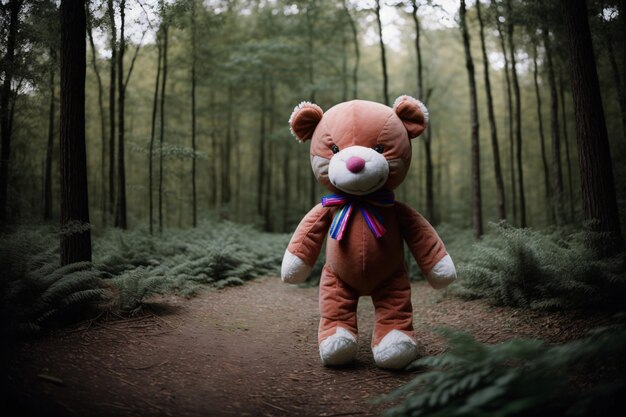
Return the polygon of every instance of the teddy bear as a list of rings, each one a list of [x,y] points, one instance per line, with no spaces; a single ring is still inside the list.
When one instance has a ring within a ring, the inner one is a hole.
[[[318,337],[320,358],[325,366],[347,365],[357,357],[357,305],[360,296],[370,296],[375,307],[375,321],[371,344],[374,361],[379,368],[401,369],[417,358],[418,352],[414,334],[410,284],[403,250],[405,242],[429,284],[437,289],[445,287],[456,278],[455,266],[436,231],[418,212],[406,204],[395,200],[393,192],[403,181],[408,172],[412,156],[411,140],[422,134],[428,123],[428,110],[421,101],[403,94],[394,103],[393,108],[372,101],[354,100],[335,105],[325,113],[318,105],[306,101],[296,106],[289,120],[292,134],[301,142],[310,141],[310,157],[312,169],[317,181],[331,192],[302,219],[289,242],[282,261],[281,276],[285,283],[295,284],[304,282],[312,270],[327,234],[326,261],[322,271],[319,292],[320,319]]]

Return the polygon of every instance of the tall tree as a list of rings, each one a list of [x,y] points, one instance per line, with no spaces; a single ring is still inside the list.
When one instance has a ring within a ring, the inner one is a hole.
[[[476,1],[476,7],[478,20],[479,22],[481,46],[484,70],[484,78],[487,101],[488,117],[490,128],[492,150],[494,161],[494,174],[496,182],[496,202],[498,213],[500,219],[506,219],[506,206],[505,199],[504,184],[501,167],[497,127],[494,110],[489,68],[489,62],[485,44],[484,25],[481,10],[480,1]]]
[[[549,169],[546,152],[545,141],[545,137],[543,127],[543,116],[541,94],[538,78],[539,78],[538,63],[537,40],[533,37],[533,77],[537,106],[537,116],[540,144],[541,156],[543,171],[545,195],[545,201],[548,208],[547,212],[547,216],[549,223],[555,223],[555,212],[553,208],[553,203],[551,194],[551,186],[549,178]]]
[[[125,160],[125,98],[124,61],[124,56],[126,47],[125,40],[125,0],[120,0],[120,33],[119,48],[117,60],[118,66],[117,79],[118,95],[118,155],[117,163],[118,171],[118,188],[115,216],[115,226],[122,229],[127,229],[126,185]]]
[[[592,221],[591,226],[594,230],[606,233],[602,250],[606,253],[611,253],[621,248],[623,244],[612,167],[612,162],[595,60],[588,19],[586,0],[562,0],[567,36],[567,42],[570,61],[570,72],[576,124],[576,132],[580,170],[582,202],[584,217],[587,221]]]
[[[515,175],[514,152],[513,117],[513,106],[512,91],[509,67],[509,61],[506,46],[504,31],[500,18],[501,16],[498,10],[498,4],[495,0],[491,0],[490,4],[496,13],[495,21],[501,50],[504,62],[504,70],[506,90],[507,106],[508,122],[507,126],[509,149],[509,173],[511,184],[511,205],[513,222],[517,222],[517,205],[516,184]]]
[[[116,118],[116,90],[117,42],[117,31],[115,19],[114,0],[107,0],[107,12],[109,19],[110,41],[111,56],[110,61],[109,86],[109,209],[112,215],[115,213],[115,181],[116,177],[115,166],[115,156]]]
[[[525,228],[527,224],[526,217],[526,206],[524,185],[524,181],[522,157],[522,139],[521,116],[521,95],[517,73],[515,52],[514,39],[513,11],[512,9],[511,0],[506,1],[508,21],[507,22],[507,27],[512,79],[514,98],[514,116],[515,145],[516,153],[517,177],[517,183],[519,194],[519,209],[520,227]]]
[[[435,216],[433,182],[433,168],[431,146],[431,141],[430,130],[427,130],[422,137],[425,152],[426,206],[426,216],[431,223],[436,223]],[[418,13],[419,7],[416,0],[411,0],[412,12],[412,17],[415,27],[415,45],[417,69],[417,97],[421,100],[429,101],[424,96],[423,63],[421,53],[421,43],[420,45],[421,34],[420,23]]]
[[[163,2],[161,2],[162,18],[162,23],[161,23],[163,47],[162,60],[162,72],[160,104],[160,120],[159,143],[159,166],[158,189],[158,213],[159,233],[163,233],[163,172],[164,142],[165,120],[165,97],[167,77],[168,64],[167,60],[168,56],[168,23],[166,20],[165,11]]]
[[[44,220],[52,220],[52,165],[54,145],[55,125],[56,118],[55,105],[55,83],[56,61],[56,51],[55,47],[50,47],[50,54],[49,85],[50,102],[49,100],[48,128],[48,138],[46,152],[44,196]]]
[[[197,227],[197,202],[196,179],[196,74],[197,54],[196,35],[197,37],[196,26],[196,0],[191,0],[191,83],[191,125],[192,159],[192,226]]]
[[[10,17],[6,45],[5,54],[3,58],[4,64],[3,81],[0,99],[0,140],[2,148],[0,152],[0,222],[5,222],[7,215],[8,180],[10,157],[10,152],[12,133],[11,118],[11,111],[13,104],[11,102],[13,77],[15,69],[15,59],[16,41],[18,33],[18,28],[20,23],[19,16],[23,3],[21,0],[12,0],[9,5],[9,11]]]
[[[80,261],[91,261],[91,237],[90,233],[87,176],[85,133],[85,83],[86,61],[86,13],[84,0],[62,0],[60,8],[61,12],[61,48],[60,131],[61,215],[60,256],[62,265]]]
[[[360,51],[359,46],[358,33],[355,21],[350,12],[346,0],[343,0],[342,4],[351,30],[355,53],[355,61],[352,73],[353,85],[353,99],[358,98],[358,72],[360,60]]]
[[[474,239],[479,239],[483,233],[481,192],[480,171],[479,134],[477,95],[474,65],[471,53],[470,40],[467,24],[465,0],[461,0],[460,5],[460,23],[462,34],[468,78],[470,94],[470,114],[471,132],[472,190],[472,226]]]
[[[153,160],[155,136],[156,120],[158,108],[159,96],[160,81],[162,62],[162,52],[161,39],[162,32],[160,27],[157,32],[156,42],[157,52],[157,72],[155,80],[151,121],[151,128],[149,149],[148,162],[148,182],[149,204],[149,228],[150,234],[153,234],[154,215],[153,211]]]
[[[106,153],[107,149],[106,142],[106,118],[104,108],[104,94],[102,81],[99,69],[97,63],[97,52],[93,38],[92,23],[92,18],[88,13],[87,20],[87,28],[91,51],[91,62],[94,73],[96,77],[98,88],[98,103],[100,119],[101,141],[101,163],[100,182],[101,188],[100,192],[101,196],[101,221],[102,225],[106,225],[107,211],[106,178],[105,172],[106,170]]]
[[[555,71],[553,61],[553,55],[549,31],[546,25],[543,26],[542,33],[546,57],[550,96],[551,133],[552,153],[552,177],[553,185],[552,189],[553,203],[553,207],[557,224],[562,225],[565,221],[564,207],[563,198],[563,186],[560,145],[560,129],[558,100],[557,85]]]
[[[569,142],[568,127],[565,100],[565,82],[561,73],[559,76],[559,89],[561,109],[561,116],[563,128],[563,141],[565,145],[567,174],[568,180],[568,194],[569,198],[570,222],[574,222],[575,218],[574,197],[572,172]]]
[[[387,65],[386,60],[385,45],[384,45],[382,29],[381,14],[380,0],[376,0],[375,5],[375,11],[378,30],[379,41],[381,54],[381,59],[383,79],[383,96],[385,105],[389,105],[388,80]]]

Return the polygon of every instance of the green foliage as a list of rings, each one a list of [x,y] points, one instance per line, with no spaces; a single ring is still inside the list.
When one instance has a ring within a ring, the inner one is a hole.
[[[465,298],[488,298],[496,304],[537,309],[604,308],[621,305],[626,295],[626,255],[622,253],[612,257],[602,257],[599,252],[592,249],[601,238],[598,233],[565,229],[554,229],[546,231],[513,228],[503,223],[492,226],[493,232],[471,248],[471,257],[465,257],[465,262],[459,262],[459,283],[453,287],[455,293]]]
[[[386,411],[383,415],[387,417],[406,416],[553,416],[622,415],[626,409],[626,380],[619,376],[619,366],[623,366],[622,354],[626,349],[626,327],[622,325],[594,330],[587,338],[555,346],[548,346],[538,339],[516,339],[494,345],[485,345],[478,342],[470,335],[450,330],[440,331],[448,340],[449,351],[440,355],[418,359],[412,366],[427,367],[427,371],[419,375],[409,383],[381,399],[385,401],[406,397],[399,405]],[[604,374],[603,382],[590,389],[582,390],[572,385],[569,381],[584,374],[587,369],[596,369],[602,366],[613,371],[616,375]]]
[[[227,286],[240,285],[245,281],[268,274],[277,275],[289,236],[263,233],[250,226],[240,225],[225,221],[208,221],[200,222],[198,228],[183,230],[177,229],[165,230],[161,236],[150,236],[146,230],[121,231],[111,230],[95,242],[96,267],[112,278],[111,282],[118,291],[114,303],[118,309],[129,311],[137,309],[145,298],[152,294],[172,292],[185,296],[192,296],[204,287],[222,288]]]
[[[52,243],[54,235],[50,229],[29,227],[21,229],[14,233],[5,235],[0,238],[0,268],[3,272],[0,284],[0,316],[3,317],[4,330],[10,333],[33,333],[41,330],[59,319],[67,318],[75,320],[77,311],[104,299],[105,293],[101,286],[102,282],[98,271],[93,269],[90,263],[80,262],[61,267],[58,263],[58,253],[45,248]]]

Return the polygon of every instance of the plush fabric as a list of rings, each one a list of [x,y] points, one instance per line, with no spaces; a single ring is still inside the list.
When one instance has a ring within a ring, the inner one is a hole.
[[[293,235],[285,253],[282,276],[285,282],[298,282],[310,272],[326,239],[326,263],[323,269],[320,284],[320,322],[318,336],[322,361],[325,365],[342,365],[354,359],[358,333],[356,313],[359,296],[371,296],[375,309],[375,321],[372,347],[377,365],[386,368],[402,368],[415,358],[417,353],[414,337],[409,282],[403,248],[405,243],[427,279],[436,288],[443,288],[455,279],[456,273],[453,263],[436,231],[419,213],[407,205],[394,200],[392,190],[402,183],[409,169],[411,158],[411,138],[420,135],[427,126],[428,112],[424,104],[409,96],[400,96],[392,108],[368,101],[355,100],[334,106],[324,114],[320,108],[308,102],[296,107],[290,119],[291,130],[300,141],[311,140],[311,163],[316,179],[334,194],[326,197],[303,218]]]

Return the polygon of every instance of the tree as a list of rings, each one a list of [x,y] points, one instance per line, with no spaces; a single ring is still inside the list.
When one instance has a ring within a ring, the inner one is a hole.
[[[191,17],[191,98],[191,138],[193,155],[192,156],[192,226],[197,227],[197,202],[196,179],[196,66],[197,62],[196,31],[196,0],[191,0],[191,7],[190,11]]]
[[[562,0],[567,37],[567,43],[570,60],[570,73],[576,122],[576,132],[580,170],[582,202],[584,219],[591,222],[592,229],[606,234],[600,249],[607,254],[615,252],[622,247],[623,239],[621,232],[612,167],[612,162],[593,48],[589,26],[586,0]]]
[[[20,22],[19,16],[23,3],[21,0],[14,0],[10,2],[10,17],[5,56],[3,57],[4,65],[4,77],[0,99],[0,140],[2,148],[0,154],[0,222],[5,222],[7,215],[8,180],[12,131],[12,108],[13,104],[11,101],[13,76],[15,68],[15,59],[16,41]]]
[[[500,219],[506,219],[506,213],[504,185],[500,161],[500,156],[497,129],[494,110],[489,69],[489,62],[485,44],[484,28],[484,24],[481,12],[480,0],[476,4],[477,15],[480,28],[480,36],[484,70],[484,78],[487,101],[488,117],[490,128],[492,149],[494,160],[494,174],[496,182],[496,202],[498,213]]]
[[[568,183],[569,206],[570,210],[570,221],[575,222],[574,196],[572,175],[571,160],[569,146],[569,141],[567,117],[565,102],[565,89],[562,75],[559,75],[559,89],[561,108],[561,118],[563,122],[563,139],[565,146]]]
[[[506,46],[504,32],[500,19],[500,14],[498,11],[498,5],[495,0],[491,0],[491,6],[496,12],[496,26],[499,37],[499,41],[504,63],[504,68],[507,104],[508,123],[509,153],[509,172],[511,183],[511,204],[513,221],[517,222],[517,207],[516,184],[515,175],[514,152],[513,119],[513,105],[511,81],[509,71],[509,61]]]
[[[86,13],[84,0],[62,0],[60,8],[61,12],[61,37],[60,140],[61,194],[61,219],[60,256],[62,265],[83,261],[91,261],[91,241],[89,217],[85,132],[85,83],[86,61]]]
[[[565,219],[563,199],[563,186],[560,145],[560,131],[558,101],[557,84],[553,61],[550,34],[545,24],[542,32],[547,64],[550,95],[551,134],[552,144],[552,174],[553,186],[552,190],[553,202],[553,206],[556,222],[560,225],[564,223]]]
[[[118,55],[117,59],[118,69],[117,73],[118,101],[118,158],[117,162],[118,172],[118,189],[115,216],[115,227],[123,229],[127,229],[126,187],[125,166],[125,93],[126,88],[124,77],[124,56],[126,47],[125,42],[125,0],[120,0],[120,38]]]
[[[516,67],[516,63],[514,41],[514,25],[512,21],[513,17],[513,12],[511,4],[511,0],[506,0],[508,22],[507,27],[512,80],[514,96],[514,123],[516,156],[517,172],[517,178],[519,194],[520,225],[523,229],[527,226],[526,216],[526,206],[522,157],[522,140],[521,117],[521,95]]]
[[[466,18],[466,7],[465,0],[461,0],[460,7],[460,23],[462,34],[468,78],[470,94],[470,113],[471,131],[472,189],[472,226],[474,239],[479,239],[483,233],[480,170],[479,135],[478,108],[474,65],[471,54],[470,41]]]
[[[149,204],[149,228],[150,234],[153,234],[153,214],[153,160],[154,149],[155,133],[156,119],[158,107],[160,80],[162,61],[162,49],[160,37],[161,37],[161,30],[159,27],[156,40],[157,54],[157,71],[154,90],[151,123],[151,128],[148,161],[148,182]]]
[[[49,84],[50,98],[49,105],[48,128],[48,138],[46,152],[44,196],[44,220],[52,220],[52,164],[54,144],[55,126],[55,89],[56,51],[54,47],[50,47],[50,67]]]
[[[109,88],[109,209],[112,215],[115,211],[115,156],[116,114],[115,110],[116,106],[116,79],[117,47],[117,32],[115,20],[115,12],[113,0],[107,0],[107,12],[109,19],[110,41],[111,56],[110,61]]]
[[[355,55],[355,61],[352,73],[353,85],[353,93],[352,98],[357,100],[358,96],[358,73],[360,58],[360,51],[359,47],[358,34],[356,24],[350,13],[346,0],[343,0],[342,4],[351,30],[354,47]]]
[[[381,54],[381,59],[383,79],[383,96],[385,105],[390,105],[388,90],[388,79],[386,58],[385,47],[383,39],[381,18],[380,13],[380,0],[376,0],[375,5],[375,11],[378,28],[379,41]]]

